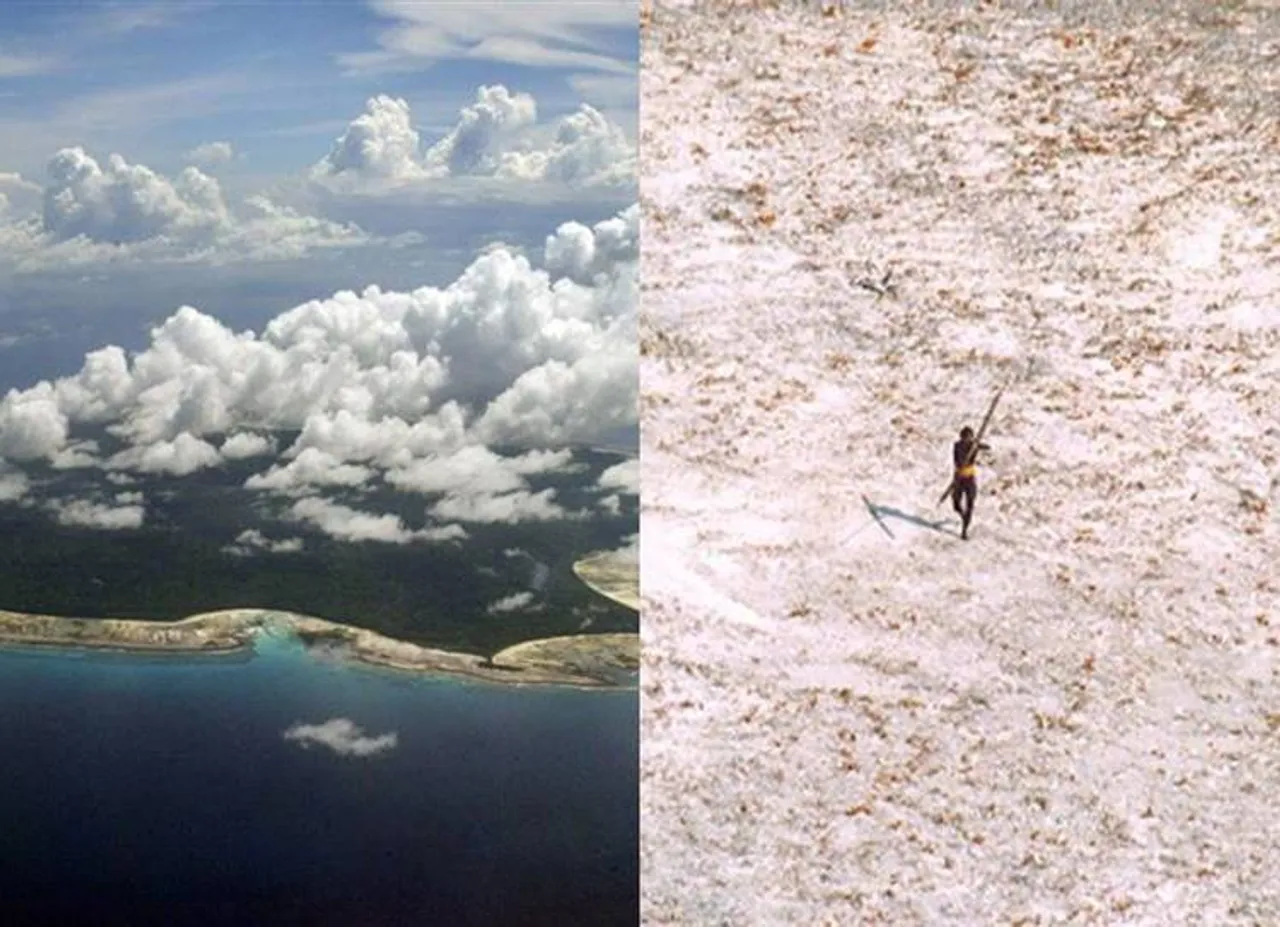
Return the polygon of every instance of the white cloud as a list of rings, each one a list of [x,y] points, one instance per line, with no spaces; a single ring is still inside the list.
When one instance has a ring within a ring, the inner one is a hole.
[[[45,380],[26,391],[11,390],[0,403],[0,455],[15,460],[29,460],[45,457],[51,458],[66,445],[69,433],[69,420],[54,396],[53,386]]]
[[[294,742],[305,748],[315,745],[323,746],[342,756],[368,757],[394,749],[398,744],[398,735],[394,732],[373,736],[368,735],[350,719],[334,718],[319,724],[311,725],[299,723],[288,728],[282,735],[286,741]]]
[[[222,457],[227,460],[239,460],[273,454],[276,450],[276,443],[273,438],[250,432],[238,432],[225,439],[219,450]]]
[[[445,493],[464,494],[505,493],[526,488],[525,476],[562,470],[572,462],[572,454],[568,450],[552,451],[532,451],[518,457],[503,457],[483,446],[471,445],[459,449],[451,454],[414,460],[405,466],[389,470],[385,478],[388,483],[401,489],[426,494]]]
[[[616,490],[624,494],[638,496],[640,491],[640,462],[638,458],[632,458],[612,466],[602,472],[598,480],[598,485],[604,490]]]
[[[203,144],[196,147],[187,152],[185,157],[190,163],[200,166],[211,168],[232,161],[236,155],[231,143],[224,141],[217,141]]]
[[[601,222],[590,228],[578,222],[563,223],[554,234],[548,236],[544,248],[544,263],[549,272],[565,277],[585,285],[594,285],[601,275],[607,275],[615,267],[636,262],[639,257],[639,207],[637,203],[623,211],[617,216]]]
[[[504,523],[511,524],[527,521],[555,520],[571,517],[570,513],[554,501],[556,492],[552,489],[546,489],[535,493],[525,490],[499,494],[473,493],[448,495],[431,507],[430,512],[434,517],[444,520],[486,523]]]
[[[51,457],[51,466],[58,470],[81,469],[101,466],[101,462],[97,455],[98,449],[97,442],[89,440],[71,442]]]
[[[338,61],[348,73],[363,74],[424,69],[436,61],[456,59],[502,62],[530,67],[572,68],[587,71],[623,74],[635,66],[599,50],[601,28],[635,31],[637,10],[634,0],[599,0],[589,3],[542,3],[532,7],[495,1],[462,5],[423,4],[412,0],[373,0],[371,7],[392,23],[377,35],[378,49],[339,54]]]
[[[395,188],[445,179],[471,177],[523,183],[550,182],[576,188],[634,183],[636,168],[636,151],[625,132],[596,109],[585,104],[552,126],[539,125],[536,100],[526,93],[514,93],[502,85],[478,87],[475,101],[461,110],[456,124],[442,139],[424,150],[419,132],[413,128],[411,106],[404,100],[383,95],[369,99],[365,112],[351,122],[326,156],[313,169],[311,177],[338,191]]]
[[[404,466],[420,455],[458,447],[466,441],[466,413],[456,402],[445,402],[429,414],[416,420],[413,412],[396,404],[400,415],[380,415],[362,414],[347,408],[309,413],[297,440],[288,453],[300,456],[306,449],[314,448],[346,461],[371,461],[380,466]],[[430,395],[424,392],[404,399],[409,407],[429,409]],[[368,395],[355,389],[346,398],[355,397],[354,405],[359,408],[368,408]],[[374,406],[383,407],[375,401]]]
[[[368,100],[365,112],[352,121],[317,167],[319,173],[335,175],[348,172],[367,177],[393,179],[412,178],[420,175],[422,170],[419,160],[420,137],[412,125],[409,104],[402,99],[379,95]]]
[[[582,104],[577,111],[558,120],[553,140],[545,146],[528,151],[504,152],[494,175],[521,180],[551,180],[574,186],[603,184],[618,185],[630,183],[636,174],[636,153],[622,128],[609,120],[602,112],[587,104]]]
[[[599,508],[608,514],[617,516],[621,513],[621,497],[616,494],[612,494],[599,499],[597,503]]]
[[[301,538],[290,538],[275,540],[268,538],[256,529],[247,529],[237,536],[234,543],[223,548],[225,552],[239,556],[246,556],[251,555],[256,551],[266,551],[272,553],[293,553],[301,551],[304,545]]]
[[[287,464],[274,466],[266,472],[249,477],[245,483],[246,488],[258,490],[270,490],[287,494],[305,491],[308,487],[323,486],[346,486],[351,487],[363,485],[374,475],[369,467],[353,464],[345,464],[333,455],[315,448],[306,448]]]
[[[39,206],[42,189],[39,184],[28,181],[18,173],[0,171],[0,214],[8,213],[34,212]]]
[[[520,592],[505,597],[490,604],[487,608],[488,614],[499,614],[524,609],[533,601],[534,595],[530,592]]]
[[[218,450],[207,442],[184,431],[171,440],[159,440],[152,444],[123,450],[106,462],[108,469],[125,469],[139,472],[185,476],[198,470],[217,465],[222,461]]]
[[[524,93],[512,93],[502,85],[478,87],[476,101],[462,110],[457,125],[439,142],[426,152],[425,163],[445,176],[490,175],[500,172],[503,144],[513,142],[516,133],[535,124],[537,120],[537,106],[533,97]]]
[[[164,235],[196,236],[208,233],[227,222],[227,209],[216,181],[193,167],[186,168],[176,181],[171,181],[140,165],[130,165],[119,154],[110,155],[104,167],[79,147],[60,150],[47,164],[50,181],[44,190],[43,227],[57,242],[83,235],[92,241],[122,244]]]
[[[538,450],[592,440],[636,422],[638,384],[635,328],[638,208],[589,229],[570,223],[548,238],[548,269],[502,247],[479,256],[451,285],[391,293],[374,287],[305,303],[276,317],[261,332],[237,331],[186,305],[152,330],[146,350],[131,355],[115,345],[90,352],[78,373],[0,397],[0,456],[16,461],[42,459],[87,465],[94,447],[74,441],[73,426],[104,426],[125,445],[105,466],[181,475],[231,459],[263,455],[264,467],[246,485],[291,493],[308,486],[361,486],[381,470],[392,485],[421,492],[453,494],[448,504],[481,520],[498,517],[493,506],[515,505],[529,517],[564,517],[549,500],[510,494],[527,490],[524,477],[569,466],[568,452]],[[297,429],[298,438],[278,456],[266,433]],[[498,445],[527,451],[506,458],[486,449]]]
[[[22,272],[125,261],[225,263],[235,261],[276,260],[300,256],[313,250],[366,244],[372,239],[359,228],[301,214],[261,196],[247,198],[236,210],[230,207],[217,180],[190,165],[172,179],[112,153],[103,164],[79,147],[60,149],[47,164],[48,180],[42,191],[39,215],[0,226],[0,249],[6,262]]]
[[[50,502],[47,507],[53,512],[60,523],[66,525],[83,526],[106,530],[137,529],[144,523],[145,511],[143,505],[133,504],[118,506],[103,505],[84,500],[67,500]]]
[[[25,498],[29,490],[29,479],[23,472],[11,469],[0,459],[0,503],[16,502]]]
[[[293,516],[299,520],[310,523],[329,536],[344,541],[375,541],[398,544],[404,544],[417,541],[443,542],[467,538],[467,532],[460,525],[446,525],[410,531],[398,516],[391,514],[376,514],[365,512],[315,497],[308,497],[295,502],[291,510]]]

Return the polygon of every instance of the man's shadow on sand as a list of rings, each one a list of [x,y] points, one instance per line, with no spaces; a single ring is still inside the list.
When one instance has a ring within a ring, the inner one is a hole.
[[[907,522],[916,526],[925,528],[956,537],[960,536],[957,530],[946,525],[945,520],[931,521],[920,516],[911,514],[892,507],[875,504],[864,495],[863,500],[876,522],[891,539],[897,539],[884,519],[893,518]]]

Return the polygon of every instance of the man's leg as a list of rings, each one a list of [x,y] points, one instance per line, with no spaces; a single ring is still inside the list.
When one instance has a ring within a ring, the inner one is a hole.
[[[976,483],[972,481],[967,481],[964,490],[964,511],[962,515],[962,538],[967,539],[967,533],[972,518],[975,500],[976,500]]]
[[[963,518],[962,493],[961,481],[957,478],[953,483],[951,494],[951,499],[954,511]]]

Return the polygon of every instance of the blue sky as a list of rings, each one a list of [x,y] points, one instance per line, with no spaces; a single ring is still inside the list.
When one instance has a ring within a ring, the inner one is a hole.
[[[114,151],[161,171],[180,168],[184,152],[210,141],[228,141],[241,155],[240,170],[266,176],[295,169],[324,151],[371,95],[388,94],[404,98],[413,108],[416,124],[426,140],[444,134],[478,85],[499,84],[534,95],[543,118],[565,114],[585,101],[613,114],[633,134],[636,88],[637,34],[634,3],[438,3],[292,2],[58,3],[7,2],[0,40],[0,132],[6,140],[3,169],[37,177],[53,150],[75,144],[92,151]],[[436,15],[459,28],[454,32],[431,25]]]
[[[626,440],[636,432],[639,211],[636,184],[638,6],[624,0],[440,3],[400,0],[285,2],[0,3],[0,456],[0,502],[62,511],[63,500],[45,499],[26,467],[99,468],[111,485],[127,485],[130,473],[184,475],[254,454],[263,458],[258,489],[312,499],[302,509],[360,521],[379,513],[335,509],[324,488],[406,483],[454,495],[438,513],[444,538],[468,521],[578,517],[524,486],[521,475],[534,465],[560,466],[559,456],[504,464],[475,450]],[[85,435],[105,424],[127,445],[117,452]],[[132,507],[126,520],[104,510],[104,525],[143,524]],[[296,446],[277,446],[272,435],[300,433]],[[469,474],[483,464],[493,471],[477,484]]]
[[[630,2],[431,3],[390,0],[307,2],[19,2],[5,2],[0,17],[0,356],[40,330],[64,331],[43,317],[51,312],[80,317],[81,340],[109,337],[132,346],[188,292],[197,305],[236,324],[258,324],[301,300],[371,284],[400,288],[450,281],[484,246],[496,241],[535,249],[564,220],[593,224],[615,214],[636,199],[629,161],[603,187],[584,175],[634,154],[638,49],[637,6]],[[375,96],[403,101],[424,162],[431,146],[443,147],[482,86],[536,100],[536,120],[490,140],[494,160],[476,176],[456,177],[440,168],[357,166],[316,179],[316,168]],[[185,166],[193,163],[213,179],[230,218],[204,217],[218,229],[173,236],[182,216],[151,218],[152,237],[111,205],[121,198],[166,198]],[[81,163],[112,175],[97,190],[72,189],[81,220],[58,224],[42,213],[42,201],[52,195],[48,165],[56,152],[81,148]],[[614,137],[593,138],[549,167],[534,165],[532,182],[502,148],[552,150],[558,123],[585,105],[594,107]],[[319,226],[278,232],[263,218],[245,226],[248,200],[261,194]],[[3,389],[45,353],[35,352],[4,378]],[[282,256],[253,251],[255,241],[281,243]],[[159,176],[153,183],[124,176],[139,166]],[[67,341],[60,355],[73,356],[92,344]],[[571,176],[573,182],[541,183],[539,172]],[[118,173],[107,167],[113,153],[125,162]]]

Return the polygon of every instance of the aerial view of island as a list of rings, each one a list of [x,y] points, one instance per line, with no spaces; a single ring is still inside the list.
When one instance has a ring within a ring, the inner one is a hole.
[[[26,491],[0,508],[0,581],[5,591],[0,616],[0,643],[183,653],[216,653],[249,648],[262,632],[294,635],[305,644],[371,664],[509,683],[618,684],[618,672],[638,667],[635,454],[587,447],[513,452],[505,457],[486,448],[464,447],[451,457],[435,458],[436,468],[473,466],[466,479],[485,479],[482,467],[525,469],[492,504],[509,505],[536,499],[529,514],[428,526],[423,494],[401,486],[397,470],[377,479],[368,467],[369,488],[346,487],[339,501],[291,492],[276,498],[250,487],[263,481],[262,460],[218,461],[198,473],[134,476],[124,492],[120,474],[90,466],[62,469],[35,462],[6,465],[7,480]],[[76,499],[70,512],[32,500],[29,488],[34,481],[53,498]],[[126,452],[102,430],[80,446],[115,446],[113,457]],[[436,491],[427,496],[438,507],[461,497]],[[536,641],[540,658],[532,664],[520,656]],[[23,393],[5,400],[17,406]],[[419,460],[416,473],[430,472]]]
[[[7,8],[0,46],[0,702],[0,814],[15,864],[0,874],[0,918],[10,923],[633,924],[638,916],[638,377],[637,6],[628,2],[540,4],[537,18],[505,4],[478,9],[375,0],[291,8],[214,2],[56,2]]]

